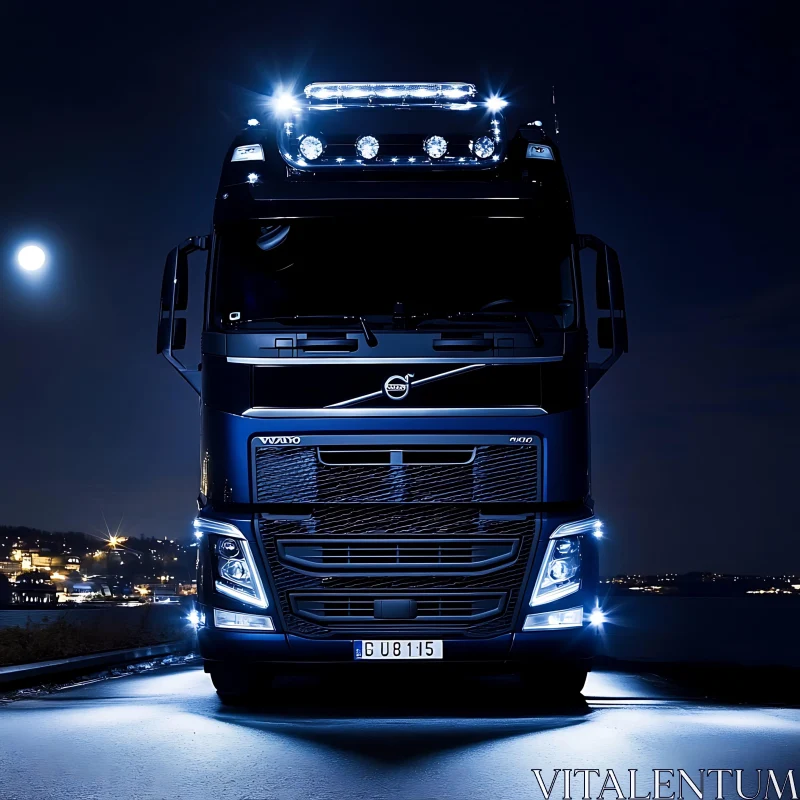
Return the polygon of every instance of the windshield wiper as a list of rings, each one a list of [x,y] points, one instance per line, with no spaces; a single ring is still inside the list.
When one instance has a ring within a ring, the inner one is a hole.
[[[378,341],[368,324],[363,316],[359,316],[358,320],[364,333],[366,342],[369,347],[372,348],[378,345]]]
[[[256,318],[239,321],[244,324],[274,321],[284,323],[285,321],[292,322],[314,322],[322,324],[328,321],[339,321],[356,323],[360,326],[365,338],[367,346],[371,348],[378,346],[378,341],[374,333],[368,324],[364,316],[334,315],[294,315],[290,316],[279,316]]]
[[[525,313],[523,316],[533,338],[534,346],[539,347],[543,345],[543,339],[536,326],[535,326],[529,313]]]

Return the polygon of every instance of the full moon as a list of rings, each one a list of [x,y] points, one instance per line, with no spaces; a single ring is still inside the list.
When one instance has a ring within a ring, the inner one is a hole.
[[[17,258],[18,263],[21,268],[26,271],[36,271],[43,267],[46,259],[45,253],[43,249],[36,245],[28,245],[23,247],[18,251]]]

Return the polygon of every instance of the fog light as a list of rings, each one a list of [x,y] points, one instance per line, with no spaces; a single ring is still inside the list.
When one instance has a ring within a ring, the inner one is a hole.
[[[300,141],[299,148],[303,157],[309,160],[315,160],[321,155],[324,149],[324,146],[322,142],[317,136],[307,135]]]
[[[578,627],[582,627],[583,623],[583,607],[576,607],[570,609],[532,614],[526,617],[523,627],[523,631],[557,629]]]
[[[435,135],[425,140],[423,147],[428,156],[434,159],[442,158],[447,153],[448,144],[445,138],[441,136]]]
[[[248,614],[237,612],[233,612],[220,609],[214,609],[214,623],[217,628],[246,630],[257,631],[274,631],[275,627],[272,618],[267,616]]]
[[[187,616],[187,620],[192,627],[196,629],[205,625],[205,615],[203,612],[199,612],[194,608]]]
[[[488,136],[481,136],[474,141],[473,146],[473,152],[478,158],[485,159],[490,157],[494,153],[495,147],[494,141]]]
[[[369,160],[373,159],[377,156],[379,149],[379,143],[376,137],[369,135],[358,137],[355,146],[358,153],[362,158]]]
[[[607,620],[605,613],[598,606],[591,611],[589,615],[589,621],[592,626],[599,627],[603,625]]]

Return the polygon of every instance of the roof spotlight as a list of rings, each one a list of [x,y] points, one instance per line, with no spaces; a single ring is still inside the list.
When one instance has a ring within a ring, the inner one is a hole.
[[[311,160],[317,159],[322,153],[324,149],[324,144],[318,137],[311,135],[306,135],[301,140],[299,144],[299,149],[304,158]]]
[[[376,137],[369,135],[358,137],[355,146],[358,153],[362,158],[369,160],[373,159],[377,156],[379,149],[379,143]]]
[[[438,135],[434,135],[425,140],[423,147],[428,156],[435,160],[441,158],[446,154],[448,147],[448,143],[444,137]]]
[[[500,111],[508,105],[507,101],[497,96],[492,96],[487,99],[486,105],[489,111],[494,113]]]
[[[472,149],[474,154],[481,159],[487,159],[494,153],[495,147],[495,143],[491,137],[485,135],[479,137],[473,142]]]

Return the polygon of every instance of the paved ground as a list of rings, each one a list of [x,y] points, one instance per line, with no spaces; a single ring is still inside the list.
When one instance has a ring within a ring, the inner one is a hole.
[[[548,708],[526,699],[521,685],[511,678],[473,680],[421,688],[284,678],[276,684],[277,708],[230,709],[221,706],[201,668],[179,667],[144,675],[96,682],[0,707],[0,796],[1,800],[179,798],[266,798],[304,800],[397,798],[404,800],[516,800],[543,797],[531,770],[540,767],[549,783],[554,768],[614,769],[626,794],[628,769],[639,769],[640,795],[652,790],[652,769],[682,768],[695,776],[700,768],[745,769],[745,792],[754,793],[757,768],[800,772],[800,709],[715,706],[680,696],[680,689],[653,678],[610,672],[593,673],[585,690],[585,699],[566,708]],[[726,777],[724,797],[736,798],[735,785]],[[573,779],[573,798],[583,796],[581,779]],[[592,780],[591,795],[597,797],[601,787]],[[604,800],[613,800],[617,794],[607,790]],[[553,797],[564,797],[558,782]],[[707,784],[705,797],[715,797]]]

